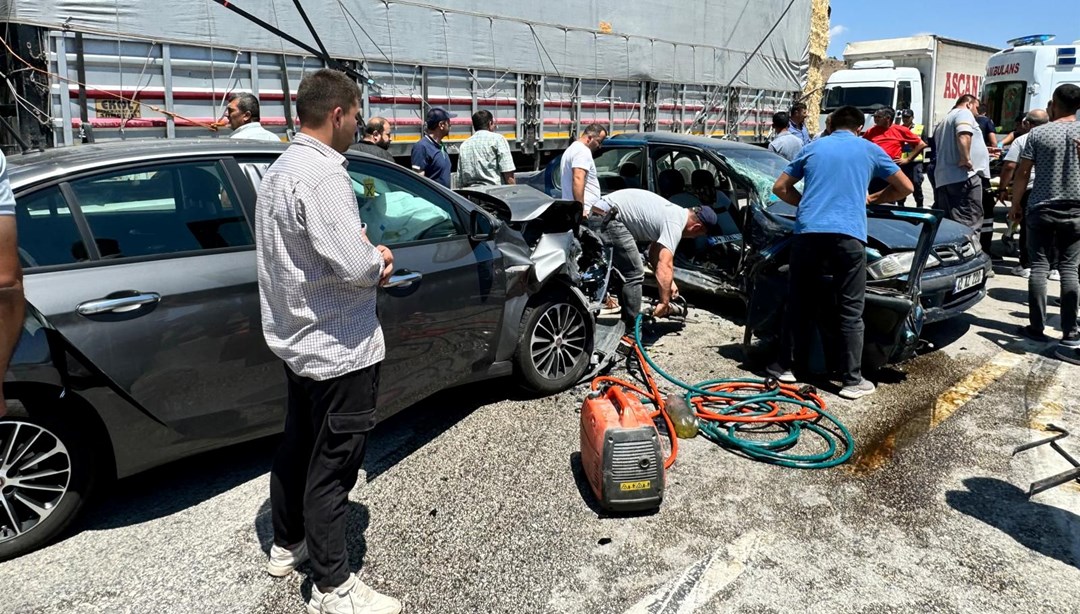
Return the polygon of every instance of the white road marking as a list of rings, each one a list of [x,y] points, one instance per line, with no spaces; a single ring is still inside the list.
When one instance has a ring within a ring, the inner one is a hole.
[[[692,614],[713,599],[717,593],[737,579],[746,570],[746,565],[762,544],[771,541],[771,537],[759,531],[754,530],[745,534],[729,545],[723,546],[693,564],[672,580],[630,608],[626,614]]]

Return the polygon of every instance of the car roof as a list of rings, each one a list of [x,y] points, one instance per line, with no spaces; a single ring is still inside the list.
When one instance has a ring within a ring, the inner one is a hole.
[[[15,187],[106,165],[113,165],[152,160],[165,160],[176,157],[235,155],[283,152],[289,144],[263,141],[232,139],[181,138],[177,139],[164,139],[128,140],[54,148],[43,151],[12,155],[8,159],[10,180]]]
[[[173,158],[186,158],[202,156],[226,156],[268,154],[280,154],[286,150],[290,143],[224,138],[178,138],[174,139],[139,139],[53,148],[44,151],[13,155],[7,158],[10,180],[14,189],[77,172],[108,166],[147,161],[161,161]],[[382,161],[377,157],[351,148],[345,155],[349,157],[360,157],[370,161]]]
[[[755,145],[703,136],[662,131],[663,132],[625,133],[613,136],[612,140],[624,141],[622,140],[659,144],[679,145],[712,149],[722,154],[727,152],[746,151],[768,151],[763,148]]]

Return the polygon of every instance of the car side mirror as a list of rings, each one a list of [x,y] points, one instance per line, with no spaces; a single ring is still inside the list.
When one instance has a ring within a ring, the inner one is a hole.
[[[494,234],[494,223],[489,216],[479,210],[475,209],[471,211],[469,222],[469,239],[476,242],[486,241],[490,240]]]

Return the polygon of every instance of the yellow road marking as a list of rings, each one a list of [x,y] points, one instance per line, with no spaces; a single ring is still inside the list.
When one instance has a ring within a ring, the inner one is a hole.
[[[1002,351],[938,396],[933,405],[931,413],[929,428],[933,429],[953,415],[959,409],[975,397],[1010,370],[1020,364],[1026,355]]]

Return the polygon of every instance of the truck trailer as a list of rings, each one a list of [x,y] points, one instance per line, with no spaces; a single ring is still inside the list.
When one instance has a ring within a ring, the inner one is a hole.
[[[872,116],[876,110],[887,107],[897,110],[912,109],[915,123],[924,125],[926,136],[932,135],[933,129],[953,107],[957,98],[966,94],[979,95],[987,60],[998,50],[992,47],[950,39],[934,35],[921,35],[911,37],[853,42],[846,45],[843,57],[849,68],[835,72],[828,79],[822,105],[822,116],[848,104],[857,107],[866,115],[867,128],[873,123]]]
[[[808,71],[812,0],[575,0],[483,2],[479,0],[351,0],[252,0],[163,3],[140,0],[119,4],[111,0],[8,0],[0,10],[7,49],[1,61],[12,86],[0,92],[0,116],[12,127],[2,137],[6,149],[49,147],[124,138],[227,137],[228,129],[215,129],[231,92],[252,92],[261,99],[261,124],[285,138],[297,128],[293,100],[303,73],[326,66],[346,68],[362,88],[361,115],[388,117],[395,133],[391,153],[403,156],[421,136],[425,112],[436,105],[456,114],[447,143],[451,152],[472,133],[470,115],[478,109],[489,109],[514,150],[526,154],[564,148],[586,123],[602,123],[611,133],[668,130],[755,142],[767,139],[772,112],[785,109],[800,96]]]

